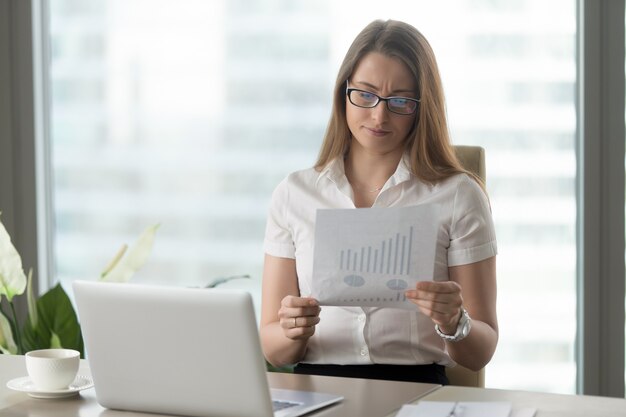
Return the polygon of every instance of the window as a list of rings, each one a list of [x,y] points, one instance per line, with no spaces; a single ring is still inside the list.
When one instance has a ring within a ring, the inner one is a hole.
[[[336,71],[351,39],[374,18],[397,18],[413,24],[430,40],[440,64],[454,143],[483,145],[487,155],[487,180],[498,236],[499,315],[501,334],[498,350],[487,370],[487,386],[571,393],[575,391],[576,244],[575,147],[576,123],[576,2],[572,0],[541,2],[530,0],[464,0],[453,3],[418,1],[356,2],[264,0],[248,1],[188,1],[184,7],[172,0],[49,0],[51,53],[50,71],[55,263],[56,277],[66,285],[74,279],[96,278],[122,243],[130,243],[147,225],[162,224],[150,260],[133,281],[201,287],[219,277],[247,274],[253,279],[228,282],[259,294],[265,215],[272,189],[287,173],[313,165],[330,112],[331,92]]]

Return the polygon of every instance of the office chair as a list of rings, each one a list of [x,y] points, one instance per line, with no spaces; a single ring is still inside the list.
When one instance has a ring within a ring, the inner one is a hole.
[[[453,146],[457,157],[464,168],[478,176],[482,181],[486,183],[485,153],[484,148],[477,146],[460,146]]]
[[[455,152],[463,167],[476,175],[485,182],[486,180],[485,157],[485,151],[482,147],[474,146],[455,146]],[[445,369],[451,386],[452,385],[474,387],[484,388],[485,384],[485,368],[478,371],[473,371],[460,365],[453,366]]]

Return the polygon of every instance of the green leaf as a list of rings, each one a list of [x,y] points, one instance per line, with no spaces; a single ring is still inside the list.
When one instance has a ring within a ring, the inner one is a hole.
[[[8,319],[0,312],[0,351],[4,354],[16,354],[18,350],[17,346],[14,340],[10,324]]]
[[[26,285],[26,277],[23,271],[21,257],[11,242],[10,236],[1,221],[0,224],[0,296],[5,295],[10,302],[15,295],[19,295],[24,292]]]
[[[84,358],[84,348],[81,330],[76,314],[69,298],[60,284],[58,284],[38,299],[37,306],[38,322],[34,327],[30,317],[23,327],[23,335],[25,351],[55,347],[60,347],[78,350]]]
[[[114,265],[108,268],[108,272],[105,270],[100,280],[110,282],[128,282],[132,276],[146,261],[151,251],[155,234],[160,224],[156,224],[146,229],[139,238],[133,247],[120,259],[121,255],[116,256],[113,261]]]
[[[62,344],[59,337],[56,333],[52,332],[52,335],[50,341],[50,347],[53,348],[63,348]]]
[[[38,322],[37,306],[37,302],[33,292],[32,283],[32,267],[29,271],[27,282],[27,301],[28,313],[30,318],[30,322],[33,329],[37,326]]]

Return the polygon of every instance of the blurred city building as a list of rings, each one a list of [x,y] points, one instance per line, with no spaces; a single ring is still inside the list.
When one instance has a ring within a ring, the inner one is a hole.
[[[500,344],[487,374],[487,386],[575,393],[576,267],[576,211],[575,178],[576,1],[570,0],[464,0],[449,2],[255,0],[50,0],[51,86],[51,127],[53,144],[55,277],[66,285],[74,279],[96,279],[122,243],[131,243],[146,226],[161,223],[153,252],[146,266],[132,279],[142,282],[202,287],[219,277],[249,274],[252,280],[235,280],[223,285],[247,288],[259,300],[266,210],[273,188],[290,172],[313,165],[329,117],[334,76],[352,38],[374,18],[396,18],[414,24],[431,42],[439,61],[448,101],[448,114],[454,144],[483,145],[487,155],[487,184],[498,235],[498,265]]]

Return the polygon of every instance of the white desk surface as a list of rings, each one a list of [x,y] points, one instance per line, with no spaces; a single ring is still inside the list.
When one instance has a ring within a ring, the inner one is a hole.
[[[271,387],[301,390],[328,392],[345,396],[343,401],[312,414],[311,417],[380,417],[394,414],[403,404],[411,402],[437,389],[440,385],[389,381],[327,377],[321,376],[268,373],[268,379]],[[23,356],[0,355],[0,417],[63,417],[74,416],[89,417],[94,416],[105,417],[153,417],[159,415],[133,412],[124,412],[105,409],[97,403],[95,389],[93,388],[82,390],[78,396],[64,399],[36,399],[29,397],[26,393],[13,391],[6,386],[7,382],[14,378],[22,377],[27,375]],[[87,362],[81,359],[79,373],[86,375],[90,374]]]
[[[267,376],[272,387],[333,392],[347,397],[343,402],[312,414],[311,417],[394,417],[401,406],[406,403],[417,403],[420,399],[432,401],[510,401],[514,408],[527,407],[535,407],[538,411],[535,417],[626,417],[626,399],[591,396],[566,395],[521,391],[456,387],[452,386],[442,387],[435,385],[400,382],[271,373]],[[8,380],[27,375],[23,356],[0,355],[0,417],[60,417],[75,416],[88,417],[92,416],[115,417],[156,416],[152,414],[113,411],[105,409],[97,403],[94,388],[81,391],[79,396],[63,399],[34,399],[21,392],[16,392],[6,387]],[[83,359],[79,372],[89,374],[88,364]]]
[[[435,401],[505,401],[513,403],[513,408],[532,407],[537,409],[536,417],[626,417],[626,399],[622,399],[594,396],[556,394],[522,391],[474,388],[453,386],[445,386],[421,398],[420,400]]]

